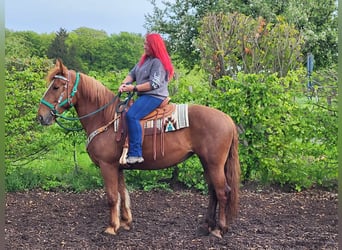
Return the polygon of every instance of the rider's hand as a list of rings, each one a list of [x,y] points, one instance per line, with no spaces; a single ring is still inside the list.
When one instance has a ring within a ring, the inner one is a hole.
[[[129,84],[130,85],[124,84],[122,84],[119,88],[119,92],[133,92],[134,86],[135,85]]]

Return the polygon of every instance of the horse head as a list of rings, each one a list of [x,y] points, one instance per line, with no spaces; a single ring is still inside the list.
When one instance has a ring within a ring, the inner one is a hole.
[[[49,84],[48,88],[42,98],[39,105],[38,114],[38,121],[43,125],[50,125],[54,123],[57,116],[70,108],[76,104],[76,100],[75,93],[76,95],[79,79],[79,74],[71,74],[70,70],[64,65],[60,59],[56,59],[55,67],[51,69],[46,78]]]

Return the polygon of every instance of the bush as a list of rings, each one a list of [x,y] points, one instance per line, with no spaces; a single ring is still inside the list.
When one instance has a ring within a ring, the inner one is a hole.
[[[276,183],[282,185],[289,185],[297,190],[323,184],[322,177],[324,176],[325,182],[335,180],[337,176],[337,153],[336,149],[337,117],[335,112],[336,106],[331,107],[326,103],[314,103],[306,98],[303,91],[299,91],[302,87],[301,72],[288,74],[286,78],[279,78],[273,75],[238,74],[237,78],[224,77],[217,81],[218,88],[212,91],[211,105],[231,115],[236,122],[240,130],[240,155],[243,181],[254,180],[259,180],[265,183]]]

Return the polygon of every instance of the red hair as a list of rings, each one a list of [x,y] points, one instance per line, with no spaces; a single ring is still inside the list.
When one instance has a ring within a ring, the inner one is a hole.
[[[168,74],[168,79],[171,80],[174,74],[174,69],[169,55],[165,45],[164,41],[160,35],[156,33],[151,33],[146,35],[146,41],[150,49],[151,53],[152,56],[158,58],[161,62]],[[145,61],[148,56],[144,53],[141,58],[139,63],[140,67]]]

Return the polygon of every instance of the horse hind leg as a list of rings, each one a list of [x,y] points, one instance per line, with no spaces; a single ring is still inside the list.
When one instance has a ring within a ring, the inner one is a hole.
[[[213,174],[215,187],[217,198],[219,202],[219,228],[222,235],[228,231],[228,222],[230,222],[238,215],[239,201],[240,170],[240,166],[238,152],[238,138],[237,131],[235,131],[233,137],[231,145],[223,168],[221,174],[221,169]]]
[[[227,214],[227,208],[226,210],[229,200],[229,193],[231,189],[230,188],[228,185],[225,185],[225,187],[222,194],[216,196],[219,204],[218,217],[218,225],[211,231],[209,232],[213,235],[219,238],[222,238],[224,234],[228,231]]]
[[[239,196],[239,187],[240,167],[237,154],[236,149],[233,149],[233,154],[231,151],[226,161],[224,169],[220,170],[219,169],[211,171],[211,178],[213,181],[216,197],[218,201],[218,227],[210,233],[220,238],[228,231],[228,222],[232,221],[234,217],[236,217],[238,212]]]
[[[209,201],[204,227],[201,227],[198,232],[202,235],[206,235],[211,234],[221,239],[223,235],[228,229],[226,221],[226,205],[228,201],[228,194],[231,188],[226,184],[223,168],[217,167],[225,164],[207,164],[202,157],[201,161],[205,169],[205,175],[206,181],[208,185]],[[219,208],[218,215],[218,224],[217,221],[217,207]]]
[[[216,196],[218,198],[216,198],[218,202],[218,225],[217,223],[215,227],[209,227],[209,230],[211,234],[219,238],[222,238],[225,232],[226,233],[228,231],[228,227],[226,219],[226,213],[225,209],[227,201],[227,199],[226,195],[222,195],[220,194]]]
[[[227,184],[225,175],[224,166],[224,162],[215,161],[215,164],[207,164],[207,172],[206,176],[210,195],[209,202],[208,210],[206,219],[208,223],[208,229],[211,234],[219,238],[222,238],[223,234],[227,232],[228,230],[226,210],[228,200],[228,196],[230,188]],[[217,220],[218,219],[216,224],[216,212],[218,206]]]
[[[204,223],[204,225],[199,228],[197,232],[198,235],[200,236],[204,236],[209,235],[210,232],[216,228],[216,218],[217,200],[215,191],[213,187],[209,182],[208,184],[209,203],[208,206],[207,211]]]

